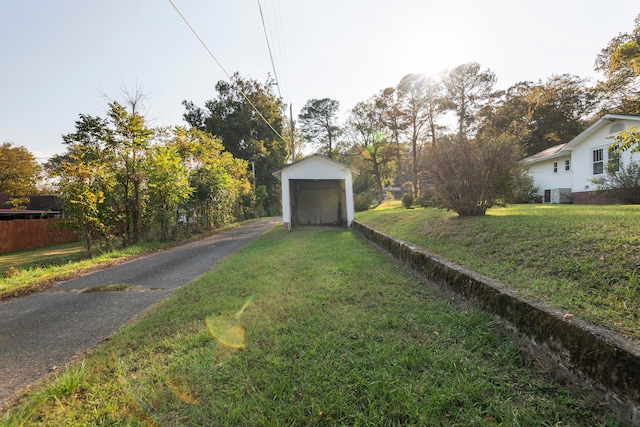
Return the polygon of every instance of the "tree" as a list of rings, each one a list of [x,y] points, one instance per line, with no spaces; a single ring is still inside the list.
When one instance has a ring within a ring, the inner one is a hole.
[[[445,90],[445,105],[447,109],[453,110],[457,117],[458,125],[458,140],[462,141],[469,138],[473,125],[476,120],[476,112],[482,107],[484,103],[492,94],[493,87],[497,80],[495,74],[489,70],[481,71],[480,64],[473,62],[461,65],[452,70],[446,75],[444,80]]]
[[[390,136],[391,132],[385,126],[385,122],[382,117],[384,109],[384,104],[379,102],[379,97],[372,97],[369,101],[358,103],[352,110],[346,124],[347,135],[350,140],[351,147],[355,149],[365,162],[370,165],[379,202],[384,201],[383,178],[389,175],[394,168],[397,151]]]
[[[337,114],[339,110],[339,101],[326,98],[321,99],[309,99],[297,117],[301,123],[301,131],[304,141],[313,145],[319,148],[321,153],[325,154],[332,159],[336,138],[340,135],[341,129],[337,122]]]
[[[610,149],[621,152],[629,150],[634,153],[640,152],[640,132],[636,126],[631,126],[628,130],[626,129],[621,131],[615,135],[614,139],[615,143],[611,144]]]
[[[147,153],[154,131],[146,126],[144,117],[138,112],[142,95],[137,93],[127,99],[130,112],[122,105],[114,101],[109,104],[108,117],[113,128],[106,143],[107,147],[114,157],[114,165],[117,170],[116,178],[118,182],[120,201],[124,214],[125,226],[124,245],[137,244],[141,240],[142,225],[146,195],[145,178],[144,171]]]
[[[260,197],[255,202],[253,212],[244,211],[251,216],[260,216],[266,211],[278,211],[281,205],[280,194],[280,183],[272,173],[284,166],[290,144],[282,138],[284,121],[286,120],[282,100],[273,93],[271,80],[264,85],[254,80],[244,79],[237,73],[232,76],[231,82],[221,81],[216,84],[217,98],[206,102],[205,109],[195,106],[192,102],[184,101],[183,104],[187,110],[183,117],[189,124],[220,139],[225,149],[237,158],[246,160],[251,166],[255,175],[255,194]]]
[[[234,158],[230,153],[225,151],[223,146],[219,139],[214,138],[207,133],[193,127],[189,129],[176,128],[173,144],[180,147],[184,164],[189,165],[190,173],[190,184],[193,190],[189,203],[198,218],[202,219],[205,227],[220,226],[234,219],[242,217],[243,213],[239,209],[241,198],[249,194],[250,190],[250,183],[247,174],[247,161]]]
[[[50,159],[46,166],[51,176],[58,179],[58,189],[66,205],[66,211],[73,224],[74,228],[82,234],[89,256],[93,256],[93,242],[100,238],[108,241],[117,215],[111,208],[109,201],[113,196],[113,192],[115,185],[115,176],[111,163],[112,157],[105,145],[105,141],[110,139],[110,131],[106,120],[81,114],[76,123],[76,132],[62,136],[63,142],[67,147],[66,153],[54,156]]]
[[[10,196],[27,196],[37,191],[36,185],[41,173],[42,168],[35,158],[32,153],[22,146],[15,146],[9,142],[5,142],[0,145],[0,193],[4,193]]]
[[[494,98],[479,113],[480,122],[479,133],[487,132],[504,132],[515,125],[528,131],[522,137],[521,144],[527,155],[531,155],[555,145],[568,142],[580,133],[588,124],[588,118],[595,108],[594,92],[587,87],[587,81],[577,76],[564,74],[552,76],[544,82],[519,82]]]
[[[175,218],[179,203],[188,199],[192,190],[189,184],[189,176],[187,168],[183,165],[177,146],[173,144],[162,145],[156,144],[150,148],[145,166],[146,172],[149,203],[154,208],[149,210],[149,214],[153,222],[158,226],[162,243],[169,241],[171,233],[171,226],[176,223]]]
[[[432,169],[430,169],[430,175],[435,187],[436,198],[440,207],[456,212],[459,216],[473,216],[484,215],[487,209],[506,200],[514,199],[523,173],[517,162],[521,157],[521,152],[517,149],[516,138],[512,135],[506,133],[491,137],[485,135],[462,143],[454,140],[442,138],[433,150]]]
[[[607,46],[599,54],[596,61],[596,70],[602,71],[608,79],[604,82],[600,83],[599,88],[611,102],[605,104],[606,111],[617,113],[632,114],[640,114],[640,14],[635,18],[635,26],[631,33],[622,33],[612,39]],[[635,126],[619,133],[615,136],[616,142],[611,146],[618,150],[632,150],[632,152],[640,152],[640,132]]]
[[[640,14],[635,18],[635,26],[632,32],[622,33],[612,39],[606,47],[598,54],[595,64],[595,69],[604,73],[606,80],[599,83],[598,88],[603,95],[604,112],[635,114],[640,114]]]
[[[441,93],[441,86],[431,78],[418,74],[409,74],[403,78],[397,86],[404,124],[403,128],[411,146],[411,166],[412,180],[414,192],[419,193],[420,185],[418,169],[418,160],[421,146],[430,138],[431,146],[435,145],[438,126],[436,124],[438,116],[443,112]]]
[[[390,184],[400,184],[397,179],[406,157],[403,152],[403,144],[401,141],[401,136],[406,127],[406,125],[399,96],[399,91],[392,87],[389,87],[382,90],[372,98],[374,110],[373,111],[375,119],[378,123],[378,127],[386,139],[385,154],[386,159],[384,163],[387,165],[392,165],[396,174],[391,180]]]

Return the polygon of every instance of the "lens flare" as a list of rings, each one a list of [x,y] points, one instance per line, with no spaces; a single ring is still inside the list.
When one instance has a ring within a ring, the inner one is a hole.
[[[226,347],[234,349],[241,349],[246,347],[245,338],[245,333],[244,328],[236,324],[232,324],[228,320],[222,319],[219,317],[214,318],[206,317],[206,323],[210,333],[217,342]]]
[[[213,338],[223,346],[233,349],[241,349],[246,348],[245,335],[245,331],[243,327],[237,324],[242,314],[253,300],[254,296],[250,295],[247,299],[239,311],[231,316],[217,316],[213,317],[209,316],[205,320],[207,327]]]
[[[186,403],[191,404],[199,404],[198,400],[193,397],[187,392],[181,390],[181,388],[177,382],[170,379],[166,380],[167,386],[174,395]]]

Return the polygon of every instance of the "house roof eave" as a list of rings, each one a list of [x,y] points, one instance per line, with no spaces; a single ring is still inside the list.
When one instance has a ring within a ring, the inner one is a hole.
[[[525,158],[519,161],[520,164],[533,164],[545,161],[564,156],[569,154],[571,150],[566,149],[566,144],[559,144]]]
[[[582,132],[566,144],[566,148],[570,150],[581,143],[586,139],[606,125],[614,121],[619,120],[629,120],[636,121],[640,122],[640,115],[611,114],[606,114],[603,116]]]

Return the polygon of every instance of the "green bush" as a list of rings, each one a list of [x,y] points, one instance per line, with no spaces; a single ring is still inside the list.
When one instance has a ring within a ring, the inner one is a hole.
[[[406,192],[408,193],[404,193],[402,199],[402,203],[403,207],[407,208],[407,209],[411,207],[412,206],[414,202],[414,198],[412,193],[410,192]]]
[[[609,163],[607,166],[607,176],[590,180],[597,185],[599,191],[608,191],[612,193],[615,198],[627,204],[640,204],[640,163],[631,161],[628,165]]]
[[[402,200],[402,206],[408,209],[413,205],[414,201],[414,196],[415,188],[412,182],[408,181],[403,183],[401,187],[403,193]]]
[[[503,134],[496,136],[484,135],[473,140],[451,141],[443,140],[434,148],[430,176],[433,183],[438,206],[447,210],[456,212],[460,216],[484,216],[487,209],[513,199],[521,173],[521,167],[517,162],[520,157],[520,153],[515,142],[515,137],[507,134]]]
[[[535,186],[534,181],[527,171],[522,171],[522,174],[515,180],[516,189],[513,200],[507,200],[507,202],[512,203],[533,203],[537,201],[539,191],[539,187]]]
[[[371,205],[373,200],[373,196],[370,192],[366,191],[355,195],[354,198],[354,210],[357,212],[365,211],[369,209]]]
[[[435,207],[438,205],[435,193],[432,187],[428,187],[420,190],[417,201],[418,204],[423,207]]]

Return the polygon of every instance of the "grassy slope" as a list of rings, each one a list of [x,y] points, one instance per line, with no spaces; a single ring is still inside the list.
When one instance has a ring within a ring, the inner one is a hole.
[[[165,243],[157,242],[144,242],[124,248],[119,247],[110,251],[98,255],[90,259],[86,259],[87,254],[86,250],[81,242],[50,246],[42,248],[20,251],[0,255],[0,301],[42,290],[55,281],[67,280],[81,274],[92,270],[105,268],[120,263],[137,256],[170,246],[183,244],[206,236],[202,234],[188,235],[176,242]],[[236,227],[239,223],[232,223],[221,228],[208,232],[207,235],[220,232],[230,227]]]
[[[72,243],[0,255],[0,268],[5,268],[5,278],[0,273],[0,301],[42,290],[55,281],[69,279],[92,270],[108,267],[144,253],[163,247],[155,243],[143,243],[122,249],[116,249],[102,254],[90,259],[86,259],[86,251],[82,248],[80,243]]]
[[[60,264],[84,258],[86,254],[85,248],[81,242],[75,242],[58,245],[55,245],[43,248],[25,250],[13,252],[5,254],[0,254],[0,277],[5,276],[11,267],[18,269],[25,269],[37,267],[42,267],[43,265]]]
[[[352,232],[340,230],[306,230],[286,234],[278,227],[249,244],[202,277],[146,313],[101,346],[81,364],[74,365],[40,387],[4,415],[5,425],[178,425],[467,425],[616,425],[600,404],[586,395],[559,386],[524,360],[515,344],[497,334],[489,317],[478,311],[460,311],[435,295],[413,276]]]
[[[588,321],[621,333],[640,341],[640,210],[639,206],[518,205],[506,208],[492,208],[486,217],[464,218],[436,209],[416,209],[388,208],[359,213],[356,219],[396,237],[417,244],[427,250],[499,280],[519,290],[522,294],[578,316]]]

